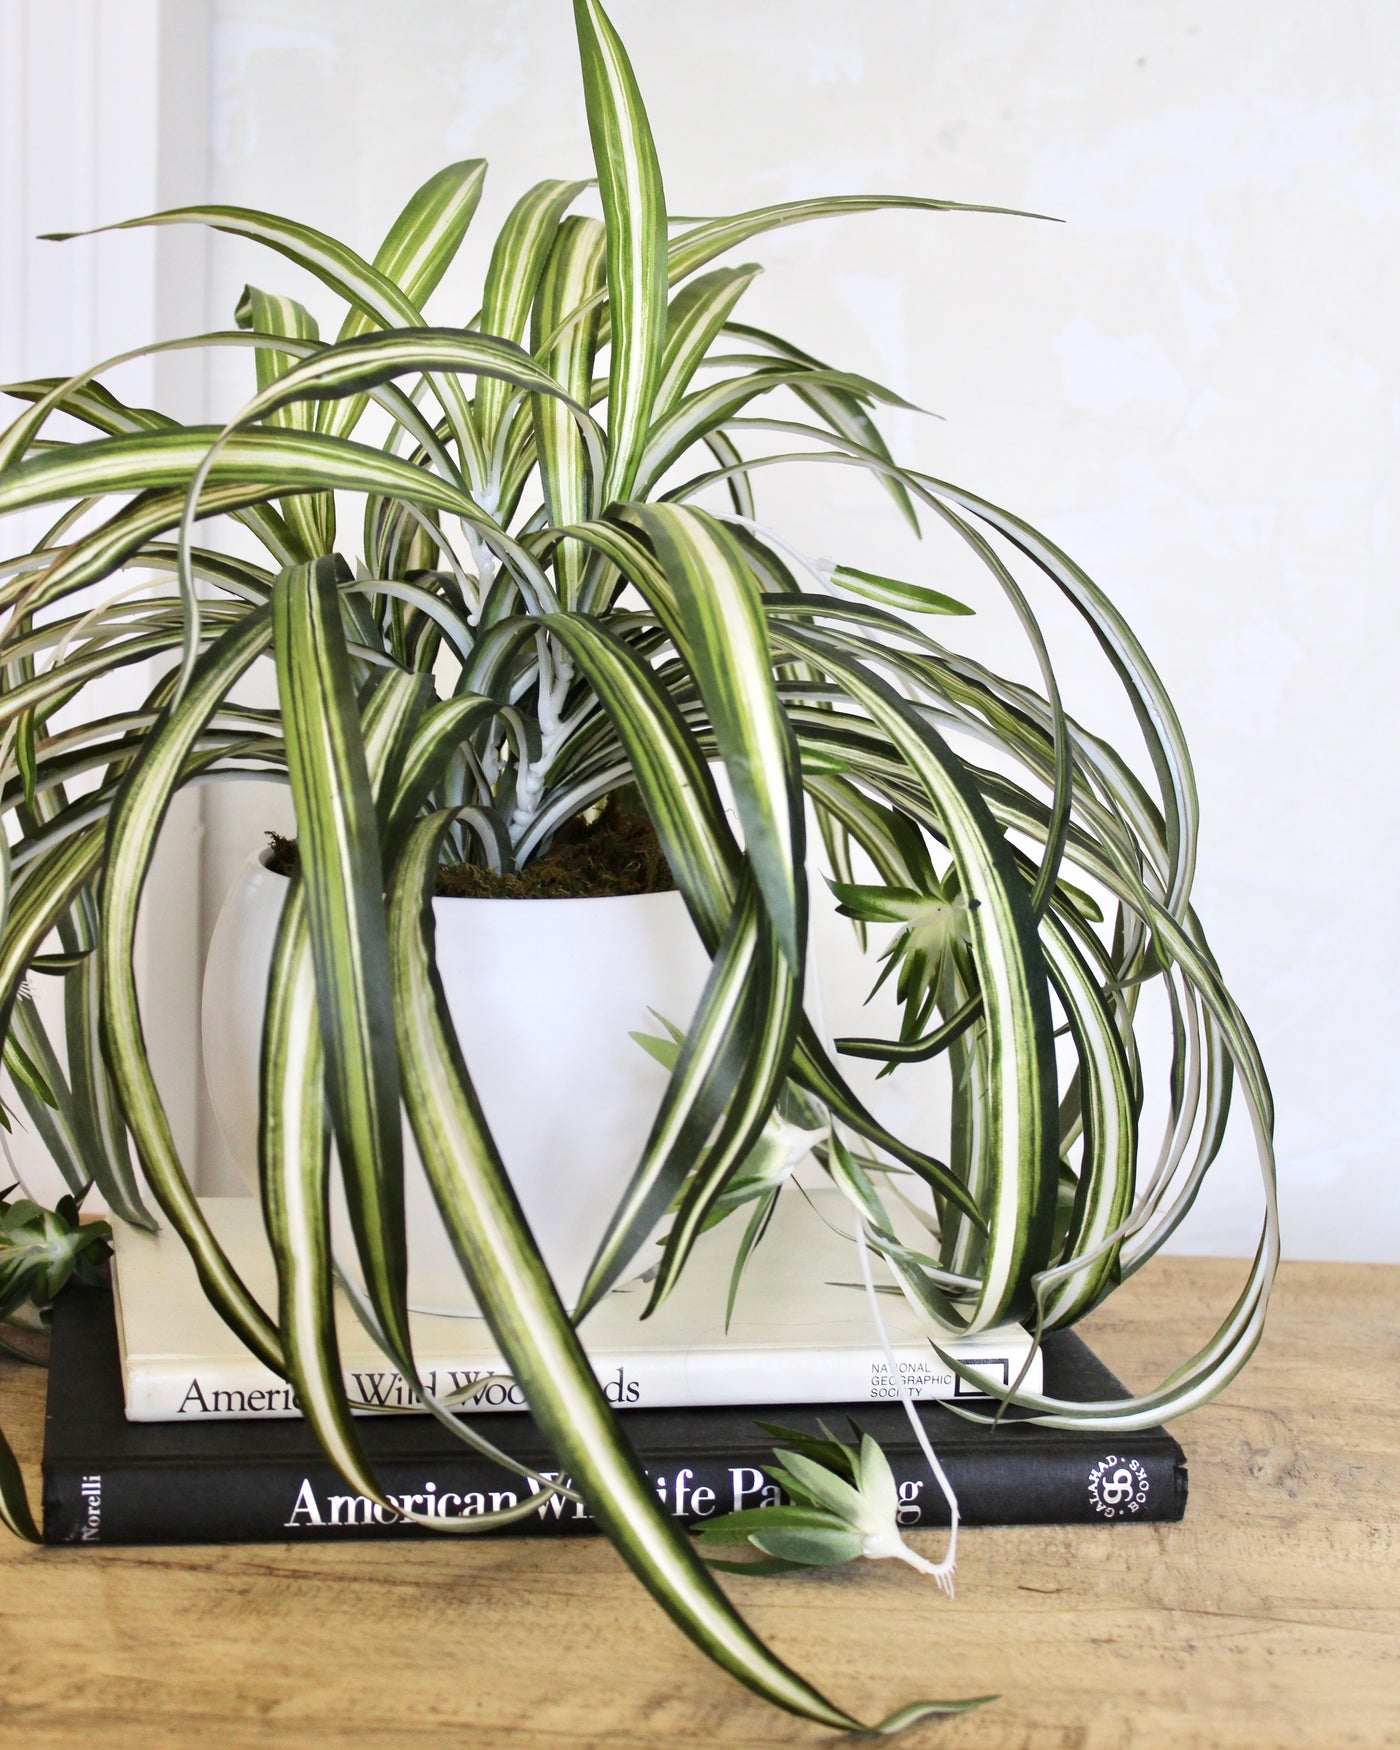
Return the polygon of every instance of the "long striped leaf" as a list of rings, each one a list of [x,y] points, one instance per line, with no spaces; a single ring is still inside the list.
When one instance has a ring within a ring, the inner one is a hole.
[[[596,463],[602,463],[602,445],[597,429],[583,405],[560,388],[552,376],[523,349],[512,342],[458,330],[422,327],[363,336],[328,348],[286,371],[244,406],[236,424],[263,418],[302,399],[332,398],[374,389],[398,376],[412,372],[433,370],[496,379],[514,388],[559,398],[571,413]]]
[[[0,392],[31,403],[29,409],[0,434],[0,472],[12,466],[25,454],[52,412],[59,409],[105,433],[167,428],[177,422],[155,409],[129,407],[96,379],[119,365],[172,352],[226,345],[259,347],[261,343],[243,332],[218,331],[152,343],[114,355],[66,378],[35,379],[3,385]]]
[[[754,1080],[751,1071],[755,1043],[762,1038],[757,1005],[766,995],[761,921],[750,884],[746,883],[715,953],[712,968],[670,1074],[667,1087],[637,1167],[597,1249],[573,1316],[579,1321],[611,1289],[673,1201],[697,1162],[714,1156],[708,1142],[729,1101],[750,1094]],[[690,1250],[683,1236],[673,1249],[668,1238],[665,1256],[671,1264],[665,1284],[657,1277],[643,1317],[659,1306]]]
[[[853,440],[878,456],[890,465],[891,472],[878,476],[915,534],[922,533],[908,488],[893,474],[893,458],[874,420],[858,395],[834,386],[798,383],[793,391],[837,433]],[[726,331],[790,360],[819,368],[827,368],[822,361],[774,333],[746,324],[730,322]]]
[[[572,652],[602,700],[628,752],[633,772],[681,890],[715,954],[715,963],[636,1171],[599,1247],[580,1298],[579,1317],[611,1287],[702,1154],[718,1191],[725,1173],[742,1159],[778,1094],[789,1054],[797,1011],[790,968],[755,977],[763,935],[751,895],[730,903],[737,853],[704,762],[666,696],[642,663],[586,616],[558,617],[547,622]],[[670,1289],[699,1227],[701,1211],[679,1227],[654,1304]],[[726,1105],[732,1121],[709,1151],[705,1142]]]
[[[550,180],[535,184],[513,207],[495,241],[484,284],[480,328],[486,333],[520,344],[526,340],[536,291],[559,226],[567,209],[588,184],[581,181]],[[486,451],[492,454],[510,391],[498,378],[481,382],[476,396],[476,415]],[[569,307],[587,293],[585,288],[569,299]]]
[[[412,196],[397,216],[372,262],[374,270],[399,289],[414,306],[421,308],[458,252],[479,202],[487,166],[483,159],[454,162],[432,176]],[[348,435],[357,423],[365,403],[359,397],[319,411],[318,427],[334,435]],[[374,325],[363,305],[348,310],[338,335],[340,341],[352,339]]]
[[[691,281],[672,298],[668,307],[666,335],[655,407],[656,414],[664,414],[686,392],[693,375],[726,322],[739,298],[762,270],[758,264],[749,263],[739,267],[718,269]]]
[[[224,635],[202,656],[184,696],[143,744],[112,809],[106,837],[103,900],[97,950],[101,981],[103,1043],[124,1114],[154,1196],[191,1254],[205,1292],[222,1317],[264,1363],[281,1374],[285,1368],[275,1326],[249,1292],[213,1236],[184,1171],[145,1048],[135,976],[135,937],[140,900],[162,823],[196,741],[226,695],[271,641],[270,617],[266,609],[256,609]]]
[[[540,343],[560,316],[599,282],[604,271],[605,231],[596,220],[570,216],[558,227],[554,245],[544,268],[534,306],[532,341],[544,366],[573,401],[588,405],[598,329],[598,314],[570,329],[554,346],[542,350]],[[556,396],[534,396],[531,405],[540,478],[551,526],[558,528],[587,519],[603,481],[591,477],[579,430]],[[564,540],[555,553],[555,570],[561,602],[570,607],[578,600],[584,557],[575,542]]]
[[[600,493],[604,505],[629,496],[646,437],[660,375],[666,328],[666,213],[660,171],[650,127],[630,63],[620,40],[597,0],[575,0],[574,9],[590,135],[607,230],[607,291],[611,347],[608,394],[609,457]]]
[[[752,521],[756,512],[752,484],[743,465],[742,455],[725,430],[711,430],[705,434],[704,443],[727,476],[726,483],[735,515]],[[756,574],[764,581],[763,574],[756,570]]]
[[[103,1195],[102,1170],[105,1164],[98,1161],[80,1143],[66,1077],[32,999],[20,998],[13,1007],[6,1043],[6,1067],[15,1070],[8,1056],[12,1046],[22,1051],[35,1068],[51,1101],[39,1095],[21,1078],[15,1077],[17,1091],[35,1132],[60,1171],[69,1190],[77,1196],[89,1181],[95,1181]]]
[[[1027,888],[1001,833],[959,759],[937,733],[881,679],[792,631],[791,642],[827,671],[891,738],[932,801],[959,870],[961,889],[976,904],[970,915],[973,951],[985,1004],[985,1033],[990,1096],[987,1112],[991,1182],[980,1203],[989,1223],[981,1289],[968,1328],[975,1330],[1027,1312],[1031,1302],[1030,1278],[1047,1263],[1053,1198],[1058,1166],[1053,1120],[1056,1106],[1054,1057],[1046,975]]]
[[[740,857],[706,762],[669,695],[657,685],[640,659],[599,622],[582,615],[551,616],[543,623],[570,649],[604,706],[623,745],[667,862],[707,949],[714,954],[729,920],[740,881]]]
[[[57,709],[76,693],[82,683],[136,662],[162,655],[179,647],[180,637],[176,623],[172,622],[169,631],[156,631],[123,639],[115,645],[98,641],[94,648],[70,654],[57,670],[48,670],[0,695],[0,725],[8,724],[28,708]]]
[[[622,1557],[684,1632],[717,1663],[773,1703],[827,1725],[854,1730],[858,1724],[777,1659],[748,1628],[658,1501],[618,1425],[540,1258],[486,1125],[456,1040],[433,956],[427,888],[446,818],[433,818],[416,827],[393,875],[390,900],[396,1002],[405,1093],[414,1132],[446,1226],[497,1343],[515,1378],[526,1382],[532,1414]],[[933,1703],[926,1712],[960,1705]]]
[[[783,1092],[802,1011],[800,985],[766,918],[758,917],[754,952],[739,993],[749,1014],[735,1042],[743,1047],[739,1073],[728,1078],[731,1091],[720,1132],[700,1153],[687,1177],[684,1193],[666,1238],[646,1311],[654,1310],[674,1287],[689,1256],[733,1176],[754,1149]],[[681,1053],[700,1032],[704,1009],[703,999]],[[682,1070],[678,1059],[673,1081]],[[717,955],[715,973],[722,963]]]
[[[273,957],[261,1065],[260,1181],[265,1221],[276,1264],[279,1289],[279,1319],[289,1370],[302,1411],[325,1452],[353,1489],[384,1507],[405,1511],[386,1497],[363,1450],[347,1395],[335,1337],[328,1207],[329,1167],[323,1096],[324,1055],[321,1043],[315,977],[303,889],[299,874],[290,882]],[[419,1524],[460,1533],[490,1531],[539,1511],[539,1497],[530,1494],[513,1507],[441,1523],[436,1515],[407,1511],[404,1516]],[[514,1469],[514,1462],[445,1411],[432,1407],[457,1435]],[[415,1389],[419,1383],[411,1354],[393,1357]]]
[[[239,325],[255,333],[287,336],[307,342],[319,342],[319,331],[314,318],[298,301],[248,285],[234,313]],[[309,557],[332,551],[335,544],[334,498],[323,492],[308,500],[296,494],[279,502],[282,513]],[[295,362],[294,354],[267,346],[255,354],[258,390],[263,391]],[[296,401],[277,406],[268,413],[268,422],[300,430],[312,429],[313,409]]]
[[[293,338],[304,342],[319,343],[319,330],[314,317],[295,299],[267,292],[250,284],[245,287],[235,310],[235,321],[251,333]],[[296,354],[270,346],[259,346],[255,355],[257,389],[263,390],[303,355],[300,349]],[[309,429],[309,422],[303,408],[291,406],[277,409],[269,415],[269,422],[298,429]]]
[[[416,725],[406,753],[382,834],[386,862],[391,864],[428,795],[440,779],[454,753],[474,731],[490,721],[499,708],[496,700],[470,692],[429,706]]]
[[[765,365],[738,377],[720,380],[694,392],[668,410],[649,431],[635,470],[637,495],[646,494],[690,446],[727,422],[752,399],[777,389],[811,384],[841,387],[866,382],[852,373],[822,371],[802,365]]]
[[[772,658],[757,588],[742,551],[722,524],[705,513],[680,507],[646,507],[636,512],[664,567],[689,638],[689,654],[733,790],[748,857],[779,942],[797,979],[801,979],[806,946],[805,826],[795,743],[774,694]]]
[[[276,664],[325,1055],[327,1103],[338,1148],[356,1246],[374,1309],[396,1353],[409,1353],[406,1294],[407,1269],[399,1095],[378,828],[340,613],[339,577],[333,561],[285,571],[274,586],[272,607]]]
[[[58,409],[110,436],[137,431],[171,429],[179,423],[155,410],[130,408],[102,385],[89,379],[124,362],[188,348],[255,348],[259,361],[259,387],[264,387],[281,370],[322,350],[313,319],[295,301],[247,288],[235,314],[244,327],[237,331],[216,331],[174,342],[160,343],[121,354],[67,380],[53,379],[6,386],[5,392],[33,401],[36,405],[0,439],[6,466],[12,466],[27,449],[48,414]],[[397,422],[421,442],[429,428],[408,398],[388,392],[380,397]],[[284,344],[272,349],[258,337],[260,322]],[[286,361],[274,371],[266,369],[269,353]],[[457,478],[456,464],[446,463],[442,471]],[[446,454],[435,444],[429,448],[435,460]],[[305,420],[277,420],[306,427]]]
[[[1051,910],[1040,923],[1049,974],[1069,1019],[1080,1067],[1084,1139],[1078,1189],[1064,1246],[1064,1263],[1037,1280],[1037,1320],[1044,1330],[1070,1324],[1097,1303],[1115,1277],[1118,1249],[1109,1239],[1126,1219],[1133,1196],[1137,1150],[1137,1107],[1126,1057],[1115,1019],[1086,957],[1068,927]]]
[[[91,828],[62,840],[29,866],[23,879],[15,883],[9,892],[0,944],[0,1037],[8,1030],[10,1014],[31,960],[100,866],[102,843],[101,828]]]
[[[143,550],[152,537],[178,526],[186,509],[184,490],[142,493],[93,531],[64,548],[53,549],[51,561],[30,577],[16,577],[0,588],[0,609],[17,600],[21,611],[35,612],[91,583],[107,577]],[[294,562],[297,548],[280,515],[258,502],[269,493],[266,483],[206,489],[200,496],[196,514],[202,517],[253,505],[261,508],[260,531],[274,536],[273,551],[280,564]],[[202,559],[194,557],[191,564],[197,576],[202,569]]]
[[[60,241],[114,230],[195,222],[263,244],[303,268],[373,321],[386,327],[422,325],[423,319],[416,303],[389,278],[346,245],[320,231],[273,214],[234,206],[202,205],[168,210],[85,232],[45,234],[43,240]],[[485,478],[485,459],[470,408],[455,380],[449,377],[440,387],[444,405],[473,480]]]
[[[1086,574],[1051,541],[1021,519],[982,498],[952,484],[917,474],[915,478],[933,495],[959,505],[1002,533],[1033,560],[1069,599],[1089,625],[1126,690],[1159,781],[1173,866],[1168,908],[1177,910],[1189,892],[1194,868],[1197,832],[1196,795],[1190,757],[1177,713],[1145,651],[1116,608]]]
[[[1273,1102],[1255,1041],[1220,982],[1215,968],[1165,906],[1148,901],[1151,927],[1164,936],[1166,948],[1203,1003],[1236,1071],[1254,1127],[1265,1206],[1261,1238],[1239,1297],[1212,1337],[1159,1387],[1126,1400],[1074,1404],[1021,1390],[1009,1400],[1036,1412],[1034,1419],[1051,1426],[1090,1427],[1106,1433],[1147,1427],[1198,1406],[1219,1392],[1243,1368],[1258,1340],[1280,1253],[1276,1174],[1272,1143]]]
[[[668,248],[668,271],[673,284],[722,254],[760,234],[815,219],[897,209],[937,212],[966,212],[1043,219],[1048,215],[991,205],[954,202],[925,197],[894,195],[820,197],[778,204],[703,223],[673,239]]]
[[[487,167],[484,159],[470,159],[449,164],[429,177],[412,195],[394,221],[374,257],[373,268],[399,288],[412,303],[421,308],[456,257],[480,200]],[[362,330],[366,319],[363,311],[347,319],[339,337],[346,340]]]
[[[967,212],[1044,219],[1047,215],[996,206],[947,201],[924,197],[895,195],[817,197],[758,208],[737,215],[706,221],[672,239],[667,248],[666,267],[667,283],[673,286],[732,248],[739,247],[756,236],[810,220],[894,209],[906,209],[936,212]],[[584,319],[603,296],[597,293],[568,314],[561,325]]]
[[[98,964],[89,951],[94,943],[86,927],[79,938],[68,937],[68,944],[83,951],[82,963],[67,976],[64,1008],[67,1056],[72,1088],[71,1110],[91,1165],[89,1175],[97,1182],[113,1214],[143,1229],[154,1230],[157,1225],[145,1204],[132,1167],[123,1118],[101,1046],[101,999]]]
[[[260,1073],[259,1174],[264,1220],[277,1268],[279,1335],[303,1412],[318,1441],[351,1485],[369,1498],[382,1500],[382,1494],[364,1459],[352,1422],[335,1350],[329,1223],[329,1138],[323,1081],[325,1058],[304,883],[298,870],[284,902],[272,962],[263,1032]]]
[[[269,494],[289,490],[342,489],[396,494],[484,525],[490,521],[471,497],[448,482],[381,451],[346,440],[316,434],[263,428],[235,434],[224,443],[209,477],[213,485],[252,484]],[[164,487],[185,487],[219,433],[218,427],[192,427],[67,446],[38,454],[14,469],[0,487],[0,514],[83,494],[141,492]]]

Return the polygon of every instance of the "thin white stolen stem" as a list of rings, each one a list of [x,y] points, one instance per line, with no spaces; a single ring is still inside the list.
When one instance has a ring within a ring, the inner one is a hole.
[[[924,1428],[911,1393],[898,1366],[875,1289],[870,1259],[871,1245],[867,1222],[861,1217],[854,1237],[869,1311],[885,1360],[922,1454],[950,1509],[949,1539],[942,1562],[932,1564],[907,1545],[899,1533],[897,1523],[878,1534],[864,1537],[862,1554],[869,1559],[898,1559],[933,1578],[949,1597],[953,1596],[960,1511],[957,1499]],[[803,995],[804,1008],[820,1040],[834,1059],[835,1047],[827,1021],[812,930],[809,922],[808,976]],[[831,1136],[839,1136],[841,1126],[833,1114],[827,1113]]]
[[[786,553],[807,571],[826,594],[837,595],[832,583],[837,562],[828,558],[811,556],[766,525],[755,520],[731,513],[728,520],[747,528],[771,546]]]
[[[862,1222],[856,1242],[868,1304],[891,1378],[894,1382],[922,1453],[949,1506],[950,1526],[947,1547],[941,1563],[931,1563],[912,1549],[896,1534],[891,1538],[867,1538],[863,1554],[873,1559],[890,1558],[902,1560],[934,1579],[950,1598],[953,1594],[960,1512],[956,1496],[939,1461],[916,1409],[912,1395],[897,1365],[875,1291],[870,1260],[871,1246],[866,1225]]]

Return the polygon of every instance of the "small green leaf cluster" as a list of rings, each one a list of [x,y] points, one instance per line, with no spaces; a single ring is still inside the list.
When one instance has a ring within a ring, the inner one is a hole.
[[[24,1196],[14,1198],[15,1185],[0,1194],[0,1323],[11,1321],[32,1325],[35,1315],[48,1311],[58,1293],[72,1280],[90,1288],[102,1282],[102,1268],[111,1253],[111,1226],[104,1220],[80,1221],[79,1199],[64,1194],[51,1210]]]
[[[769,1477],[788,1497],[786,1502],[727,1514],[707,1522],[696,1534],[702,1546],[725,1546],[748,1542],[768,1559],[731,1562],[713,1560],[711,1564],[734,1572],[785,1573],[808,1567],[840,1565],[858,1557],[919,1562],[900,1535],[898,1490],[888,1461],[877,1441],[852,1423],[856,1444],[841,1442],[821,1423],[821,1438],[777,1424],[759,1423],[764,1430],[789,1444],[775,1449],[778,1462],[766,1468]]]

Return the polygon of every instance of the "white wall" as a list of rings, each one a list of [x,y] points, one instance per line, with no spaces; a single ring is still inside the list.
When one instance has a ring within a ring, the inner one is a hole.
[[[1397,739],[1393,502],[1397,458],[1400,157],[1394,90],[1400,11],[1360,0],[1155,0],[1106,6],[1093,0],[693,0],[614,0],[652,113],[674,210],[720,212],[811,192],[901,189],[1058,214],[1062,226],[978,216],[885,215],[786,232],[752,247],[768,267],[747,308],[821,354],[875,373],[945,419],[896,418],[890,429],[908,458],[1019,510],[1073,552],[1129,613],[1179,705],[1196,757],[1205,819],[1198,904],[1229,983],[1255,1027],[1276,1084],[1286,1249],[1297,1255],[1400,1259],[1400,1203],[1390,1191],[1397,1130],[1397,926],[1390,891],[1399,835],[1388,756]],[[398,0],[212,0],[209,194],[296,213],[371,251],[406,192],[448,158],[486,155],[493,170],[466,264],[437,300],[443,320],[466,318],[492,226],[528,180],[587,171],[589,156],[565,0]],[[942,548],[913,554],[867,489],[831,476],[775,482],[765,509],[816,550],[962,587],[965,577]],[[1183,1237],[1191,1250],[1251,1249],[1258,1210],[1247,1135],[1238,1137]],[[1050,604],[1071,708],[1110,736],[1129,729],[1087,644]],[[217,237],[210,253],[210,318],[225,321],[245,277],[317,300],[282,263]],[[210,816],[206,887],[211,901],[258,838],[263,815],[243,808]],[[1007,651],[1005,624],[981,591],[977,649]],[[241,381],[215,376],[216,404],[242,393]]]

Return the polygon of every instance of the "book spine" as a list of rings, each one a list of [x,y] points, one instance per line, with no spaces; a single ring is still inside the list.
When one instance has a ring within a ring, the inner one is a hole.
[[[295,1542],[432,1535],[431,1530],[354,1494],[328,1465],[297,1460],[238,1463],[135,1463],[104,1467],[44,1465],[44,1538],[49,1544]],[[1181,1519],[1186,1505],[1186,1472],[1179,1450],[1159,1437],[1151,1444],[1125,1438],[1102,1449],[1018,1449],[947,1455],[945,1463],[965,1525],[1011,1524],[1142,1523]],[[539,1492],[539,1510],[499,1531],[503,1534],[579,1535],[598,1530],[583,1504],[538,1490],[538,1486],[464,1451],[460,1457],[385,1462],[378,1467],[385,1494],[397,1506],[443,1519],[476,1516]],[[693,1462],[647,1466],[660,1502],[679,1521],[693,1525],[721,1513],[776,1504],[781,1496],[752,1452],[698,1455]],[[905,1528],[947,1524],[947,1504],[917,1453],[890,1453]]]
[[[685,1352],[594,1358],[595,1371],[610,1402],[618,1409],[809,1403],[896,1401],[899,1395],[881,1349],[862,1351]],[[189,1423],[217,1420],[284,1419],[300,1415],[292,1387],[251,1360],[245,1365],[196,1369],[174,1365],[127,1367],[124,1380],[127,1419],[132,1421]],[[526,1406],[521,1390],[507,1377],[479,1364],[460,1368],[424,1365],[423,1378],[428,1391],[463,1412],[516,1412]],[[388,1366],[346,1369],[345,1384],[352,1404],[361,1414],[418,1412],[423,1409],[400,1374]],[[902,1377],[915,1398],[926,1401],[978,1396],[926,1346],[894,1351]],[[1020,1373],[1029,1345],[993,1341],[955,1346],[958,1357],[1007,1383]],[[1040,1389],[1042,1360],[1037,1352],[1025,1377],[1025,1389]]]

